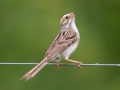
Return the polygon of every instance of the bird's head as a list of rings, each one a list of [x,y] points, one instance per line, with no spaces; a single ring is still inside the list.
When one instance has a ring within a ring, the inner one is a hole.
[[[67,13],[69,14],[65,14],[60,21],[61,28],[62,27],[68,28],[72,26],[71,25],[75,23],[75,13]]]

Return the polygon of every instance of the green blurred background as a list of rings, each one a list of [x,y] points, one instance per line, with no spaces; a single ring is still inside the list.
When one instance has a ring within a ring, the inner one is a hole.
[[[0,3],[0,62],[38,62],[43,59],[46,51],[58,33],[60,28],[59,23],[62,16],[67,13],[72,12],[76,13],[76,25],[79,30],[81,37],[80,43],[76,51],[72,54],[70,58],[81,61],[84,63],[105,63],[105,64],[109,63],[116,64],[120,63],[120,0],[1,0]],[[57,68],[53,66],[47,66],[42,69],[35,77],[27,82],[23,80],[19,80],[19,78],[32,68],[35,65],[0,65],[0,90],[89,90],[120,90],[120,67],[83,67],[83,69],[79,69],[76,67],[65,67]],[[62,62],[69,63],[63,60]]]

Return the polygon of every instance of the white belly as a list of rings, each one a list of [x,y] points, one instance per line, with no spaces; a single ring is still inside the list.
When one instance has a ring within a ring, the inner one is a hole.
[[[79,41],[77,42],[76,40],[76,42],[65,50],[62,54],[63,57],[67,59],[68,59],[70,55],[74,52],[78,45]]]

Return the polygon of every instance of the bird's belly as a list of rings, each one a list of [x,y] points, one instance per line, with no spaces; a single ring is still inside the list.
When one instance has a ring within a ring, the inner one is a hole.
[[[60,61],[62,59],[62,55],[61,54],[57,54],[59,55],[55,55],[53,58],[52,57],[50,61],[55,61],[53,60],[57,61]]]
[[[78,45],[78,42],[75,42],[75,43],[66,49],[62,54],[63,57],[67,59],[68,59],[70,55],[74,52]]]

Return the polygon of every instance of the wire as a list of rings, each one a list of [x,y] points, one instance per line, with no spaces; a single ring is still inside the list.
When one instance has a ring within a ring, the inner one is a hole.
[[[39,63],[14,63],[4,62],[0,62],[0,65],[35,65]],[[100,64],[97,63],[93,64],[81,64],[81,66],[120,66],[120,64]],[[79,66],[77,64],[67,63],[61,63],[61,66]],[[49,63],[46,65],[51,66],[55,66],[55,63]]]

